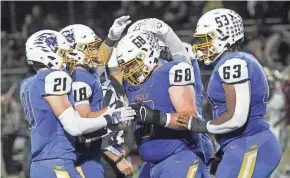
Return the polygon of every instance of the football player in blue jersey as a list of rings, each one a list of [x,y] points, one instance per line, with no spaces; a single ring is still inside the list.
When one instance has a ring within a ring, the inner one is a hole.
[[[133,31],[122,38],[118,44],[116,49],[118,63],[124,73],[124,86],[129,103],[134,105],[138,111],[143,112],[142,107],[158,110],[166,113],[150,123],[140,123],[140,116],[134,124],[134,133],[139,153],[144,160],[150,164],[150,176],[163,178],[168,177],[184,178],[185,177],[201,177],[204,165],[204,156],[201,147],[201,141],[198,134],[193,134],[185,130],[177,130],[166,128],[175,123],[171,123],[169,119],[165,120],[164,117],[171,118],[172,122],[179,115],[183,113],[188,114],[198,115],[194,95],[194,76],[192,66],[186,62],[179,62],[175,61],[163,64],[159,63],[158,59],[160,55],[160,48],[154,35],[147,31]],[[180,60],[190,61],[187,53],[180,40],[169,26],[164,24],[162,28],[155,29],[161,34],[172,49],[173,58]],[[152,21],[146,21],[153,26],[159,27],[159,20],[153,18]],[[137,99],[139,103],[135,104]]]
[[[70,47],[85,55],[85,57],[78,57],[81,55],[75,54],[75,68],[72,74],[73,81],[72,86],[72,91],[74,98],[74,106],[81,116],[82,117],[95,117],[103,113],[103,94],[97,70],[95,70],[95,66],[99,66],[104,64],[107,62],[115,42],[119,39],[126,26],[130,23],[129,16],[124,16],[115,20],[115,21],[109,32],[108,37],[101,46],[102,41],[94,32],[92,29],[84,25],[78,24],[70,25],[61,30],[61,32],[69,42]],[[85,135],[78,140],[76,146],[76,151],[80,154],[76,164],[82,168],[84,176],[88,178],[92,177],[104,177],[104,171],[100,162],[102,138],[101,137],[107,135],[107,129],[105,128],[96,132]],[[120,167],[120,171],[126,175],[133,173],[132,165],[124,159],[123,160],[122,153],[123,149],[119,144],[109,145],[105,153],[108,157],[115,162],[119,160],[116,167]],[[120,101],[116,101],[121,106],[125,105]],[[95,65],[92,63],[96,61]]]
[[[34,67],[37,73],[31,77],[24,80],[21,84],[21,88],[20,93],[22,106],[29,122],[31,135],[32,159],[30,174],[32,178],[37,178],[42,177],[46,178],[59,177],[68,177],[81,178],[80,174],[74,166],[76,158],[75,149],[75,141],[74,136],[90,133],[106,127],[108,125],[114,125],[133,119],[135,111],[128,107],[123,107],[119,109],[115,109],[116,105],[112,105],[106,108],[105,112],[97,117],[91,118],[81,117],[73,108],[69,100],[72,83],[72,79],[65,71],[61,71],[70,66],[69,59],[70,48],[65,38],[61,33],[51,30],[42,30],[30,36],[26,43],[26,54],[28,64]]]
[[[192,46],[190,44],[184,43],[183,44],[185,48],[188,53],[190,59],[190,63],[193,67],[195,80],[194,84],[196,103],[197,109],[199,114],[202,115],[202,108],[203,90],[203,86],[202,84],[200,71],[198,63],[192,50]],[[151,21],[155,21],[163,26],[168,26],[165,23],[156,19],[143,19],[136,22],[129,27],[128,32],[129,33],[133,31],[141,30],[146,29],[144,30],[149,30],[156,34],[157,31],[150,29],[150,26],[155,23]],[[207,162],[209,159],[213,154],[213,147],[208,135],[205,133],[201,135],[203,149],[205,156]],[[166,44],[164,42],[169,41],[164,39],[161,34],[163,33],[158,33],[157,36],[162,38],[158,40],[159,45],[163,47],[162,51],[166,54],[161,56],[163,57],[161,58],[163,59],[159,58],[159,63],[163,62],[172,61],[172,56],[170,51]],[[146,177],[149,173],[145,174],[149,171],[145,169],[151,168],[146,164],[148,163],[144,163],[144,164],[140,172],[141,172],[139,176],[141,178],[142,177]],[[209,178],[210,176],[209,168],[205,167],[202,177]],[[177,58],[173,58],[174,61]]]
[[[213,120],[207,122],[192,117],[189,119],[185,117],[179,119],[177,123],[184,124],[183,128],[188,127],[190,131],[198,132],[216,134],[216,139],[221,147],[219,153],[221,160],[217,168],[216,173],[217,178],[247,177],[260,178],[269,178],[279,163],[281,158],[281,148],[277,139],[273,133],[269,130],[269,126],[264,117],[269,94],[269,87],[262,67],[258,61],[253,55],[240,51],[240,46],[244,37],[244,32],[242,18],[234,11],[227,9],[215,9],[204,14],[199,20],[194,35],[196,43],[192,46],[198,58],[208,64],[215,64],[208,86],[208,96],[209,100],[212,105],[213,116]]]

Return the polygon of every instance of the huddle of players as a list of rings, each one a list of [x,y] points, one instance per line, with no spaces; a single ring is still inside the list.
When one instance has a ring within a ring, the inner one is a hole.
[[[37,74],[23,81],[21,85],[21,101],[30,124],[32,151],[31,177],[103,177],[103,170],[99,160],[100,137],[106,133],[106,127],[125,128],[131,120],[139,153],[145,161],[138,177],[181,177],[209,177],[207,166],[211,161],[218,164],[217,169],[212,171],[217,178],[250,177],[269,177],[279,163],[281,156],[281,148],[276,138],[271,132],[264,118],[269,91],[267,82],[261,66],[252,55],[238,51],[244,36],[242,18],[230,9],[215,9],[204,14],[199,20],[194,34],[195,42],[192,50],[187,45],[187,50],[172,29],[163,21],[156,19],[146,19],[140,20],[131,25],[126,35],[119,41],[124,30],[131,21],[125,16],[116,19],[103,43],[90,29],[81,25],[74,25],[64,28],[60,33],[49,30],[40,31],[32,35],[26,42],[27,62],[38,70]],[[96,70],[96,66],[103,65],[107,63],[113,48],[117,41],[116,52],[116,60],[123,73],[123,85],[130,106],[121,101],[117,101],[106,108],[102,107],[102,95],[98,76],[101,70]],[[213,120],[206,122],[202,116],[202,85],[197,60],[203,60],[207,65],[215,64],[208,86],[208,97],[213,109]],[[210,160],[212,147],[207,134],[215,134],[221,149]],[[119,145],[111,147],[108,151],[117,155],[116,165],[123,160]],[[161,43],[169,49],[172,59],[160,59]],[[76,142],[75,136],[80,136]],[[271,149],[271,155],[267,154]]]

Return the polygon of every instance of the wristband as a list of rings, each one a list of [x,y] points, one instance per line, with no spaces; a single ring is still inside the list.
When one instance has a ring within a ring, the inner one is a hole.
[[[196,118],[193,118],[193,116],[190,120],[189,124],[190,128],[191,131],[199,133],[208,133],[207,124],[210,123],[206,121],[202,121]]]
[[[123,157],[121,156],[114,162],[115,164],[116,165],[123,160]]]
[[[168,115],[167,113],[163,113],[157,110],[153,110],[153,124],[159,125],[163,127],[167,127],[165,126],[169,125],[170,119],[168,122]]]
[[[105,44],[110,47],[114,47],[114,45],[115,45],[117,41],[112,40],[107,37],[104,41]]]

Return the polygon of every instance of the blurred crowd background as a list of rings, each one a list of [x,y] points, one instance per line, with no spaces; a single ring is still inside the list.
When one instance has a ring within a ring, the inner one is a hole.
[[[136,2],[130,1],[108,2],[74,2],[68,1],[62,2],[58,1],[48,2],[5,2],[1,1],[1,96],[1,127],[2,131],[1,164],[1,177],[25,177],[29,165],[27,161],[29,154],[29,132],[24,114],[20,105],[19,90],[19,84],[24,78],[33,74],[32,70],[27,66],[25,58],[25,41],[30,35],[39,30],[46,29],[59,30],[70,24],[78,23],[87,25],[93,29],[101,38],[105,38],[115,18],[126,14],[130,15],[133,22],[139,19],[153,17],[163,20],[171,26],[182,40],[186,42],[192,42],[192,37],[197,21],[202,14],[212,9],[222,7],[233,9],[243,17],[245,29],[245,41],[243,49],[255,55],[264,67],[270,86],[270,96],[266,118],[272,129],[279,139],[283,149],[284,154],[278,170],[280,176],[290,174],[290,80],[289,76],[290,70],[290,2],[244,1],[189,1],[185,2],[179,1],[142,1]],[[136,148],[131,144],[132,135],[128,134],[129,139],[124,140],[128,156],[138,171],[141,161],[136,152]],[[206,90],[212,68],[200,63],[204,86]],[[211,110],[205,96],[204,105],[204,115],[210,119]]]

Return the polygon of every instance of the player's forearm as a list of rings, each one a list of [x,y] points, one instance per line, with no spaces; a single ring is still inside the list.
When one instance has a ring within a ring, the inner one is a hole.
[[[85,116],[88,118],[96,118],[101,116],[109,109],[107,108],[108,107],[104,108],[98,111],[94,112],[90,112]]]
[[[106,39],[102,44],[98,50],[98,57],[99,57],[98,61],[104,61],[104,64],[107,64],[111,56],[115,42],[110,40],[108,40]]]
[[[171,28],[170,29],[165,38],[165,41],[172,55],[172,59],[175,61],[187,62],[187,63],[191,64],[191,61],[189,56],[181,40],[180,39]]]
[[[104,154],[110,159],[115,162],[119,157],[120,156],[118,156],[113,153],[109,151],[105,151]]]
[[[150,114],[153,116],[148,116],[152,118],[153,119],[149,119],[144,122],[146,122],[152,124],[158,125],[160,126],[169,128],[174,129],[179,129],[183,130],[188,128],[183,128],[182,125],[177,122],[177,119],[180,117],[191,117],[188,114],[184,113],[164,113],[156,110],[152,110],[154,111]]]
[[[190,115],[186,113],[171,113],[170,115],[170,119],[169,124],[165,127],[178,130],[184,130],[188,128],[184,128],[178,121],[178,118],[183,117],[188,117],[189,119]]]

